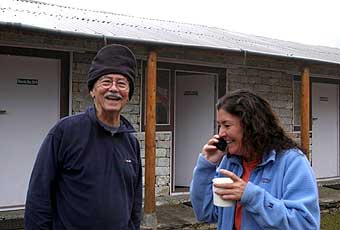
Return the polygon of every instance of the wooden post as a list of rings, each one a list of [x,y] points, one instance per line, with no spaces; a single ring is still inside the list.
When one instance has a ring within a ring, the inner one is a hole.
[[[306,152],[308,159],[310,159],[309,149],[310,147],[310,133],[309,135],[310,127],[310,69],[309,67],[305,67],[303,71],[303,73],[301,81],[301,146]]]
[[[157,224],[156,214],[155,213],[156,209],[155,194],[155,173],[156,139],[156,101],[156,93],[157,71],[157,55],[155,51],[151,51],[148,58],[147,68],[146,85],[146,118],[145,141],[145,182],[144,219],[143,221],[145,225],[151,227]]]

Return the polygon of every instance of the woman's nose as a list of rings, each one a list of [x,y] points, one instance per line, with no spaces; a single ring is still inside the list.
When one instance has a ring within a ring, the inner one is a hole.
[[[226,134],[225,130],[224,129],[220,127],[218,134],[220,137],[224,137]]]

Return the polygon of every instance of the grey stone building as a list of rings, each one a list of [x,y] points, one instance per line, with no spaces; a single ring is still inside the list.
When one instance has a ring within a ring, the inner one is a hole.
[[[0,192],[0,210],[22,209],[25,199],[28,180],[37,151],[44,137],[53,124],[62,117],[81,112],[92,103],[87,90],[87,72],[91,61],[97,50],[106,44],[117,43],[126,45],[134,51],[138,60],[138,74],[134,96],[123,114],[133,123],[140,141],[144,160],[146,154],[145,150],[146,100],[148,59],[151,51],[157,53],[156,141],[155,190],[158,204],[169,202],[174,197],[187,194],[195,161],[205,141],[217,131],[214,105],[219,97],[232,90],[243,88],[250,89],[268,99],[281,119],[286,130],[299,139],[300,135],[301,78],[307,67],[309,77],[310,95],[307,99],[310,103],[310,159],[318,179],[336,178],[340,176],[339,141],[339,95],[340,73],[340,50],[335,48],[313,46],[236,33],[221,29],[197,25],[120,15],[43,3],[31,0],[9,0],[0,3],[0,65],[1,69],[0,102],[0,182],[2,186]]]

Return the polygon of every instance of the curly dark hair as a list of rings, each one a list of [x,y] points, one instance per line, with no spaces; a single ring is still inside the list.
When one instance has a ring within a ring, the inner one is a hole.
[[[268,101],[252,92],[247,90],[237,90],[220,98],[216,106],[218,110],[222,109],[227,112],[235,116],[239,117],[241,125],[243,129],[243,148],[248,153],[255,153],[259,156],[269,153],[272,149],[278,153],[282,153],[284,149],[297,148],[303,151],[299,145],[291,138],[287,134],[282,127],[278,118],[272,109]]]

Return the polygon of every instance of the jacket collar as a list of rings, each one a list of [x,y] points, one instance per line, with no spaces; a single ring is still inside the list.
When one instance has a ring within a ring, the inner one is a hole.
[[[124,116],[120,115],[120,119],[121,125],[113,132],[116,133],[131,133],[135,132],[135,131],[132,125]],[[88,107],[86,111],[86,114],[90,117],[91,121],[105,130],[112,133],[112,129],[111,129],[98,120],[95,110],[94,105],[89,107]]]
[[[273,150],[268,153],[263,155],[262,160],[262,161],[259,165],[259,166],[263,166],[273,161],[273,163],[276,159],[277,154],[275,150]]]
[[[273,150],[266,154],[263,155],[261,163],[260,162],[258,166],[263,166],[269,163],[270,162],[275,161],[276,159],[277,154],[275,150]],[[229,160],[231,164],[243,165],[242,164],[242,157],[236,156],[237,155],[233,155],[229,156],[226,156],[230,158]]]

